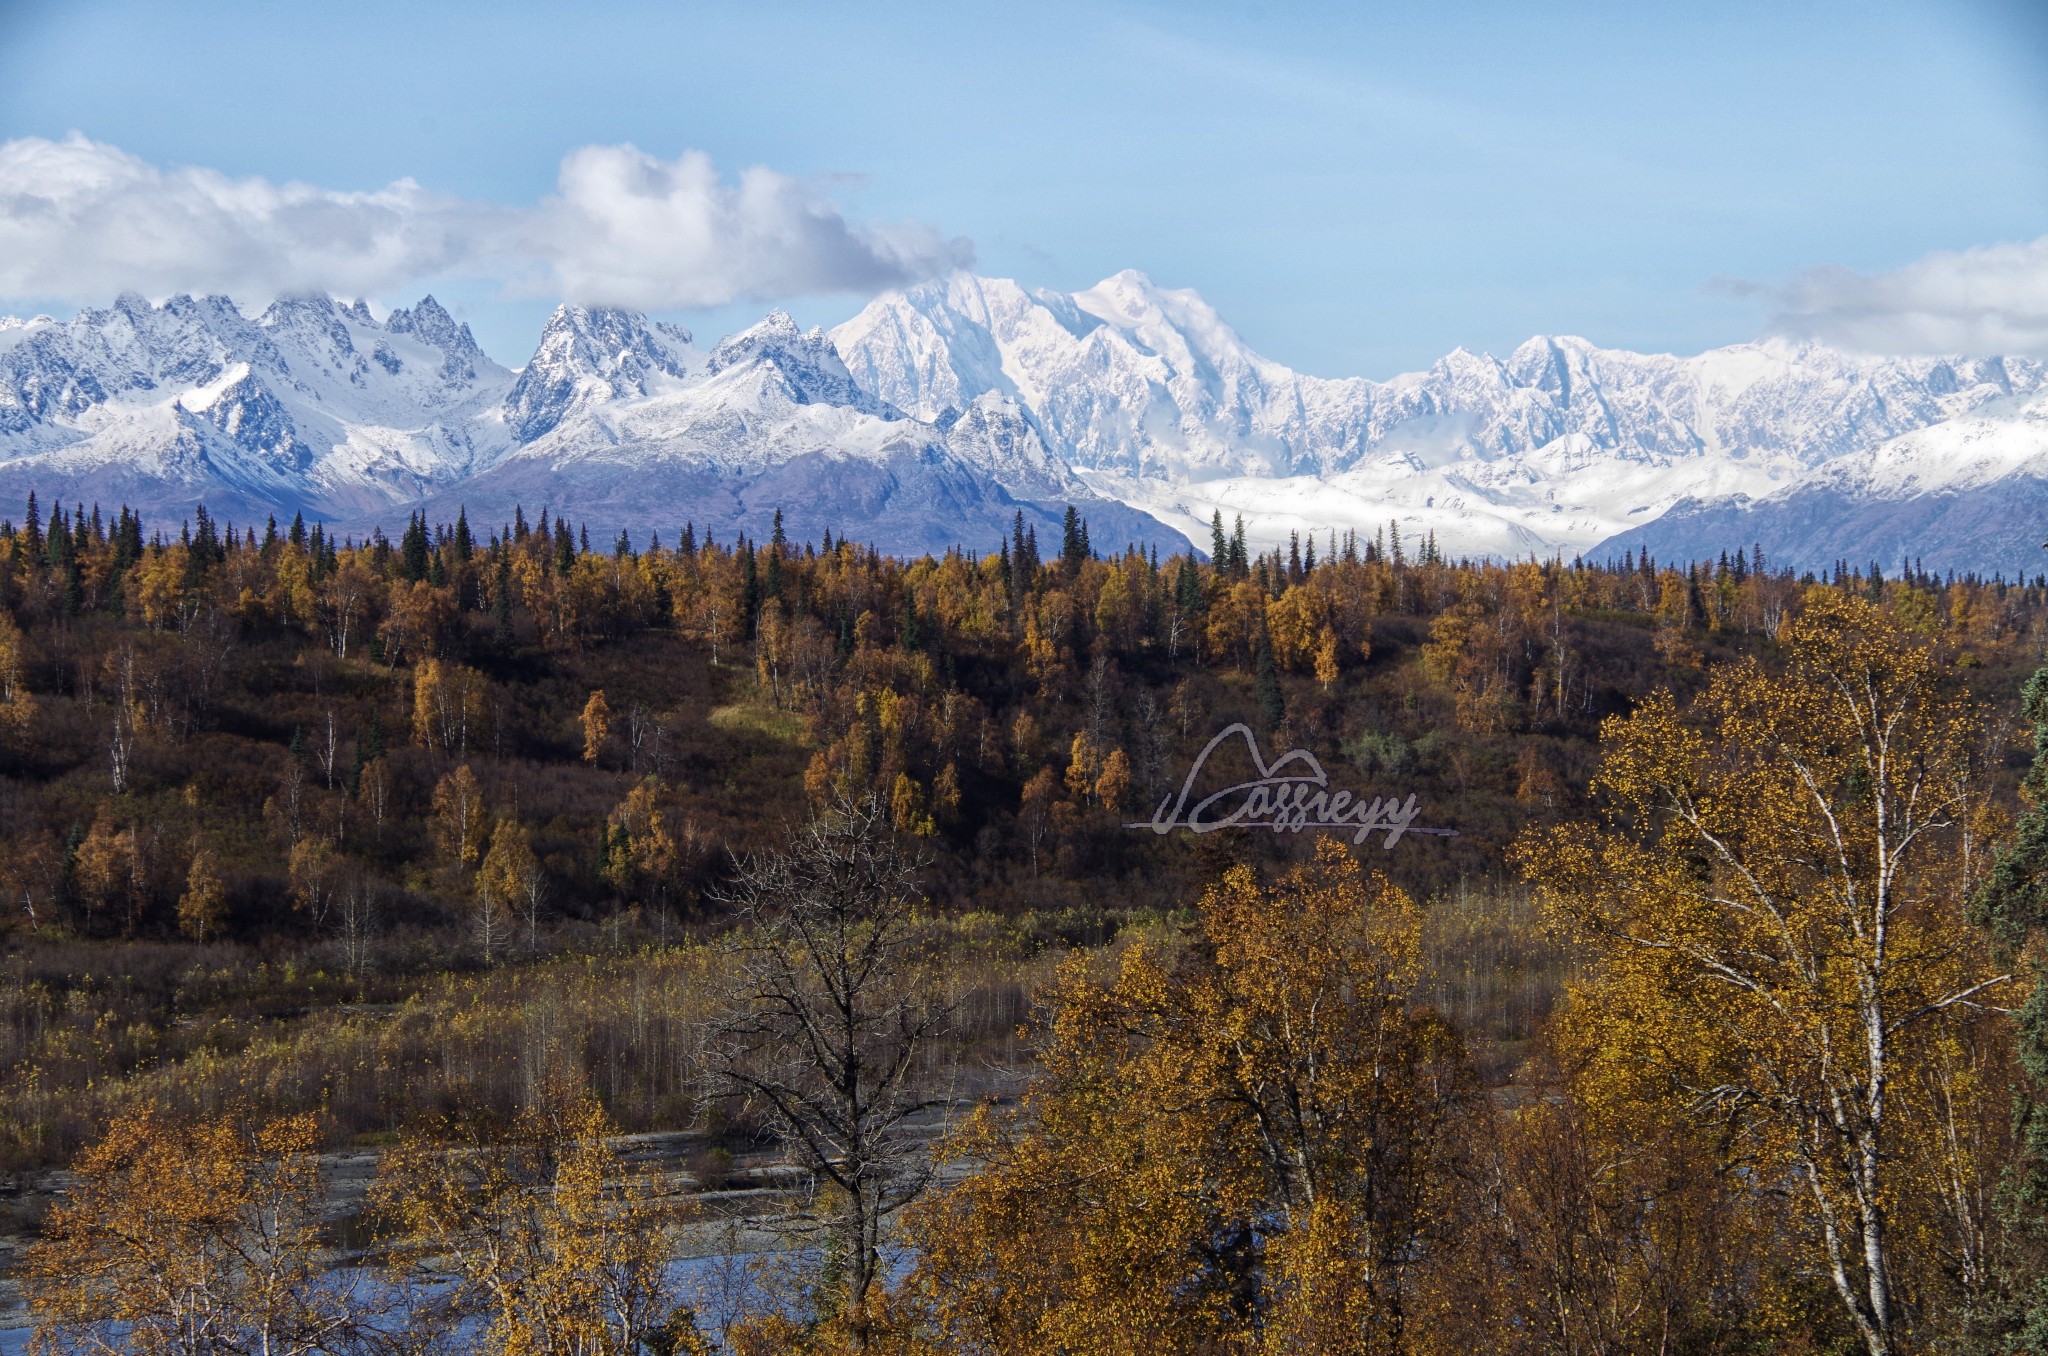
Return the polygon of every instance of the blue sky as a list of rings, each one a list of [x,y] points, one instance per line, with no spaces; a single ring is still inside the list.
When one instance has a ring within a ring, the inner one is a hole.
[[[1535,332],[1576,332],[1608,346],[1689,352],[1781,327],[1865,346],[2048,344],[2048,302],[2016,316],[2002,300],[2048,280],[2048,164],[2048,6],[1996,0],[1864,0],[1860,3],[1329,5],[931,4],[132,4],[0,5],[0,136],[36,149],[75,131],[144,165],[366,195],[408,178],[433,202],[395,206],[472,240],[495,205],[515,214],[556,196],[563,158],[585,147],[637,146],[646,162],[605,161],[608,175],[662,174],[694,150],[730,179],[751,165],[843,217],[845,238],[737,263],[725,245],[665,264],[652,284],[562,243],[562,220],[491,225],[491,248],[410,246],[400,262],[247,266],[199,252],[165,262],[134,241],[55,243],[26,224],[0,244],[53,256],[0,272],[5,309],[61,309],[164,279],[227,280],[245,302],[267,285],[362,289],[388,304],[434,289],[503,361],[522,361],[556,291],[592,286],[716,335],[756,319],[772,298],[806,321],[840,320],[893,268],[910,274],[971,252],[977,270],[1070,289],[1127,266],[1203,293],[1256,348],[1308,372],[1381,376],[1424,365],[1454,345],[1502,352]],[[71,173],[61,156],[34,155],[0,185],[0,214],[42,193],[33,176]],[[628,230],[617,249],[650,248]]]

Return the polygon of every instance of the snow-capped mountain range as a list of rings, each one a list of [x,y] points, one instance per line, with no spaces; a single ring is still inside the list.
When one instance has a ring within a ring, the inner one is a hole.
[[[1032,423],[1015,403],[994,394],[936,422],[911,418],[857,385],[823,331],[801,332],[781,311],[705,353],[685,331],[625,310],[563,306],[549,319],[533,357],[517,373],[493,362],[432,297],[378,320],[365,304],[314,298],[282,299],[251,320],[226,299],[177,297],[157,306],[132,297],[70,319],[0,320],[0,504],[38,492],[44,502],[125,502],[172,523],[203,501],[216,516],[247,524],[300,512],[345,530],[394,529],[421,506],[438,522],[465,508],[482,531],[510,517],[516,504],[567,514],[596,532],[675,537],[688,521],[701,533],[765,535],[779,508],[791,533],[813,539],[827,529],[898,552],[994,548],[1021,511],[1040,534],[1056,530],[1068,501],[1084,509],[1098,541],[1183,547],[1183,538],[1148,516],[1096,495],[1040,444]]]
[[[980,391],[1010,395],[1033,414],[1048,446],[1095,489],[1199,537],[1214,511],[1244,514],[1255,539],[1354,527],[1368,534],[1395,520],[1410,539],[1432,530],[1449,551],[1509,555],[1589,552],[1611,541],[1708,556],[1758,539],[1787,563],[1882,560],[1888,567],[1909,549],[1928,563],[1991,569],[2041,565],[1980,533],[1918,530],[1947,520],[1945,502],[1965,491],[1988,503],[2048,480],[2048,425],[2035,398],[2048,388],[2042,363],[2024,359],[1868,358],[1776,339],[1681,358],[1600,349],[1577,337],[1533,338],[1502,359],[1456,350],[1427,370],[1380,381],[1307,377],[1252,352],[1200,297],[1126,271],[1077,294],[1025,289],[1012,282],[959,275],[878,298],[833,335],[857,381],[901,409],[928,417]],[[1842,504],[1916,503],[1913,516],[1871,512],[1815,537],[1813,498],[1823,485]],[[2011,531],[2039,538],[2034,518],[2014,513]]]
[[[1426,370],[1381,381],[1308,377],[1253,352],[1199,296],[1126,272],[1072,294],[960,273],[880,297],[831,332],[801,330],[781,311],[706,351],[685,331],[621,309],[559,307],[519,371],[496,364],[433,298],[385,315],[325,298],[282,299],[252,319],[224,298],[119,301],[65,321],[0,319],[0,500],[129,502],[158,517],[183,517],[197,501],[239,522],[298,511],[350,529],[399,525],[415,508],[483,523],[547,505],[599,530],[763,532],[778,507],[793,534],[846,533],[897,552],[990,547],[1020,510],[1044,534],[1068,502],[1083,510],[1097,544],[1206,542],[1212,512],[1243,516],[1255,543],[1396,523],[1409,539],[1432,531],[1447,552],[1512,556],[1648,548],[1665,557],[1707,556],[1758,541],[1775,560],[1809,566],[1916,556],[1928,567],[2035,572],[2048,497],[2048,371],[2030,358],[1871,358],[1775,339],[1680,358],[1600,349],[1578,338],[1533,338],[1502,359],[1457,350]]]

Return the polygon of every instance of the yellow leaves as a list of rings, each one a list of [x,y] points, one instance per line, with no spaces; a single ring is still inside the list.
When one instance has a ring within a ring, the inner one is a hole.
[[[29,643],[7,610],[0,606],[0,727],[10,730],[17,736],[26,733],[31,726],[36,708],[35,698],[27,688],[26,671],[31,655]]]
[[[926,809],[923,791],[918,782],[906,773],[898,773],[892,786],[890,800],[892,826],[899,832],[924,837],[933,836],[937,831],[936,823]]]
[[[346,1339],[351,1318],[345,1290],[324,1272],[320,1251],[318,1139],[314,1117],[300,1114],[245,1126],[232,1116],[185,1123],[146,1108],[123,1113],[75,1163],[73,1188],[51,1212],[39,1241],[29,1250],[24,1284],[41,1348],[173,1353],[191,1350],[191,1333],[207,1332],[222,1350],[263,1350],[275,1356],[311,1356],[327,1343]]]
[[[357,798],[369,813],[374,824],[381,828],[388,808],[393,787],[393,779],[387,758],[380,754],[368,760],[362,767],[358,781]]]
[[[1275,1298],[1260,1343],[1260,1351],[1308,1356],[1354,1356],[1406,1350],[1399,1328],[1399,1315],[1387,1313],[1373,1283],[1371,1231],[1341,1201],[1325,1198],[1314,1203],[1300,1227],[1275,1241],[1267,1256]]]
[[[1016,1117],[979,1113],[957,1131],[950,1150],[989,1166],[917,1211],[911,1232],[922,1261],[909,1287],[969,1349],[1024,1353],[1196,1351],[1212,1344],[1256,1352],[1391,1350],[1383,1315],[1398,1311],[1408,1269],[1417,1263],[1465,1084],[1461,1050],[1443,1025],[1408,1002],[1419,968],[1420,913],[1401,891],[1363,872],[1339,843],[1323,843],[1314,862],[1269,885],[1239,867],[1202,898],[1198,946],[1132,944],[1108,978],[1084,955],[1064,963],[1051,992],[1042,1079]],[[1256,1261],[1263,1237],[1279,1266],[1263,1272]],[[1280,1315],[1278,1324],[1255,1329],[1252,1312]]]
[[[73,867],[74,879],[89,914],[96,914],[124,906],[130,922],[149,894],[150,881],[149,840],[133,823],[119,824],[109,804],[103,804],[76,852]]]
[[[342,555],[337,566],[319,581],[315,589],[315,612],[327,634],[328,642],[338,657],[345,658],[370,619],[373,601],[381,592],[378,581],[360,560],[360,551]]]
[[[147,550],[130,574],[129,596],[145,622],[155,630],[182,622],[187,568],[187,550],[183,545],[173,544]]]
[[[1329,608],[1320,589],[1296,586],[1265,605],[1265,620],[1275,661],[1283,670],[1299,672],[1313,670],[1323,633],[1329,630]]]
[[[954,821],[960,812],[962,798],[957,766],[949,761],[941,770],[933,785],[932,803],[935,814],[943,822]]]
[[[1092,800],[1095,785],[1102,774],[1102,752],[1085,730],[1076,733],[1070,747],[1069,761],[1065,776],[1065,783],[1070,794],[1078,800]]]
[[[1454,698],[1459,723],[1468,730],[1490,732],[1513,728],[1516,723],[1519,696],[1506,645],[1513,619],[1503,612],[1490,615],[1477,599],[1470,596],[1439,614],[1430,629],[1430,640],[1419,649],[1421,668],[1430,679],[1446,688]]]
[[[1337,636],[1331,628],[1325,625],[1319,634],[1314,659],[1314,674],[1321,689],[1327,692],[1339,675],[1339,650]],[[1366,648],[1369,653],[1368,642]]]
[[[1420,961],[1421,913],[1411,898],[1380,876],[1367,876],[1353,855],[1335,839],[1320,840],[1313,863],[1295,869],[1273,886],[1261,886],[1246,867],[1233,868],[1201,901],[1204,929],[1217,948],[1218,966],[1250,987],[1245,992],[1272,995],[1295,988],[1340,987],[1355,1001],[1369,990],[1387,1002],[1400,999],[1417,983]]]
[[[1053,683],[1065,666],[1065,655],[1040,618],[1038,609],[1034,607],[1026,611],[1023,635],[1018,647],[1027,672],[1042,688]]]
[[[549,1085],[538,1102],[501,1131],[475,1126],[448,1126],[432,1137],[408,1136],[386,1157],[371,1200],[400,1224],[406,1234],[400,1259],[427,1262],[451,1279],[460,1302],[482,1313],[487,1322],[484,1349],[507,1356],[578,1353],[582,1356],[638,1356],[676,1315],[676,1296],[667,1272],[676,1250],[673,1231],[643,1179],[630,1175],[610,1142],[615,1129],[594,1097]],[[693,1331],[673,1331],[676,1351],[703,1350]]]
[[[473,867],[480,861],[489,827],[481,784],[466,763],[440,779],[433,792],[430,828],[437,846],[442,853],[465,867]]]
[[[1041,755],[1042,732],[1038,722],[1032,716],[1028,708],[1021,707],[1010,728],[1009,739],[1012,758],[1018,769],[1022,771],[1036,766]]]
[[[639,887],[657,902],[680,864],[679,848],[660,803],[661,784],[652,775],[638,782],[607,818],[607,841],[603,872],[605,879],[624,895]]]
[[[288,870],[294,907],[306,915],[317,928],[324,924],[335,887],[333,878],[337,863],[332,841],[322,836],[308,834],[292,846],[288,860]]]
[[[583,760],[593,765],[597,764],[608,742],[611,728],[611,710],[603,689],[593,691],[584,706],[579,719],[583,737]]]
[[[1113,748],[1102,762],[1102,769],[1092,788],[1094,798],[1103,808],[1113,814],[1121,813],[1132,786],[1132,774],[1129,760],[1121,748]]]
[[[1094,615],[1095,628],[1115,646],[1128,646],[1138,626],[1142,596],[1130,587],[1121,568],[1110,568],[1107,573],[1097,597]]]
[[[210,849],[202,846],[195,851],[188,869],[185,888],[179,899],[176,912],[180,932],[196,941],[205,942],[217,935],[225,922],[225,887],[215,855]]]
[[[407,583],[400,581],[391,585],[386,619],[378,630],[384,644],[386,661],[395,664],[410,659],[426,658],[434,654],[455,615],[453,590],[437,588],[423,580]]]
[[[515,817],[499,817],[475,880],[476,935],[487,964],[494,958],[494,952],[508,940],[512,915],[533,886],[540,868],[530,843],[530,835]]]
[[[1481,615],[1476,603],[1465,602],[1442,611],[1430,626],[1430,640],[1420,648],[1420,662],[1424,672],[1431,680],[1449,686],[1456,676],[1466,643]]]
[[[415,671],[412,726],[415,743],[455,757],[466,754],[472,740],[480,740],[488,729],[490,714],[490,681],[476,669],[431,657],[421,662]]]
[[[1267,601],[1264,591],[1251,581],[1240,581],[1215,598],[1210,608],[1205,639],[1213,659],[1234,659],[1240,669],[1253,658],[1265,620]]]
[[[1664,693],[1603,729],[1604,761],[1594,786],[1611,804],[1608,827],[1594,835],[1560,829],[1527,833],[1515,851],[1554,918],[1597,947],[1598,962],[1559,1020],[1559,1043],[1583,1065],[1586,1104],[1615,1123],[1634,1115],[1708,1118],[1740,1128],[1770,1177],[1796,1181],[1817,1234],[1863,1239],[1859,1260],[1835,1271],[1840,1300],[1859,1326],[1882,1337],[1890,1325],[1887,1272],[1911,1272],[1887,1254],[1909,1245],[1886,1221],[1904,1181],[1922,1173],[1954,1180],[1970,1168],[1960,1144],[1931,1132],[1935,1104],[1908,1093],[1978,1018],[1956,996],[1997,991],[1999,981],[1962,912],[1972,859],[1960,828],[1979,817],[1969,761],[1979,736],[1926,645],[1866,601],[1818,588],[1784,631],[1789,663],[1777,674],[1752,661],[1720,667],[1686,708]]]
[[[266,604],[279,622],[311,627],[316,622],[316,605],[310,556],[303,547],[286,544],[277,551],[271,586],[265,597]]]

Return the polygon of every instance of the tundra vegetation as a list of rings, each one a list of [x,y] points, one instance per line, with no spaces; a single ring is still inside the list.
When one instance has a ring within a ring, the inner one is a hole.
[[[342,541],[317,525],[178,524],[36,504],[0,530],[0,1156],[32,1340],[40,1352],[946,1353],[2012,1352],[2048,1350],[2048,679],[2048,581],[1933,577],[1908,562],[1796,576],[1737,546],[1714,562],[1448,562],[1429,540],[1322,538],[1261,555],[1216,521],[1206,559],[1092,545],[1077,514],[1055,548],[1019,529],[989,552],[897,561],[845,540],[591,542],[559,514]],[[1217,729],[1238,721],[1367,795],[1412,793],[1449,838],[1135,833]]]

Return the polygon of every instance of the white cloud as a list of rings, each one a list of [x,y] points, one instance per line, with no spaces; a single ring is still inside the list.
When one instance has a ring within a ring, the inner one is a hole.
[[[574,300],[668,308],[718,305],[736,299],[840,291],[874,291],[972,262],[971,248],[923,226],[855,226],[797,179],[763,168],[747,169],[731,185],[722,180],[707,155],[693,151],[666,162],[630,146],[589,146],[573,152],[562,161],[557,194],[541,204],[531,221],[529,257],[545,262],[546,290]]]
[[[408,178],[373,192],[345,192],[257,178],[235,179],[205,168],[160,169],[119,149],[75,134],[59,142],[29,137],[0,143],[0,297],[95,303],[127,289],[154,295],[203,290],[253,298],[300,291],[379,293],[437,276],[482,277],[579,301],[665,309],[837,291],[868,292],[971,262],[971,246],[925,227],[854,224],[802,181],[758,167],[727,183],[698,151],[665,162],[629,146],[581,148],[564,157],[556,194],[535,205],[509,207],[430,192]]]
[[[1810,270],[1776,293],[1778,311],[1771,324],[1779,332],[1867,352],[1888,353],[2025,354],[2048,358],[2048,235],[2035,240],[1932,253],[1895,270],[1867,275],[1837,267]]]
[[[346,193],[255,178],[237,180],[200,167],[163,171],[116,148],[75,134],[60,142],[29,137],[0,143],[0,296],[82,302],[104,301],[123,289],[158,295],[182,290],[259,294],[325,289],[343,292],[377,291],[450,268],[474,252],[477,231],[489,215],[401,180],[373,193]]]

